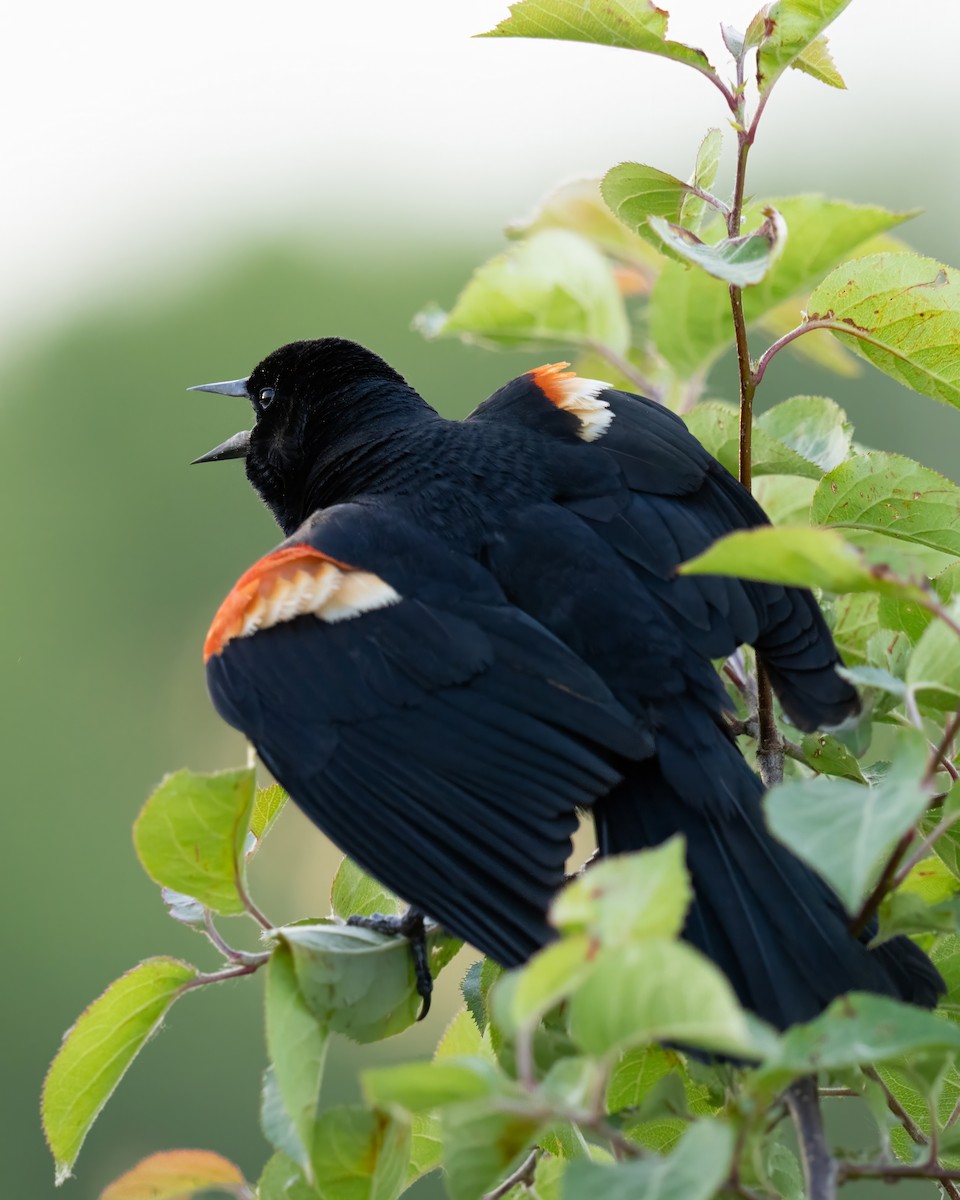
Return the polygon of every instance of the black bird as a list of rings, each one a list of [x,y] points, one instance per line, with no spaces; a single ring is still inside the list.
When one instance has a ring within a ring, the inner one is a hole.
[[[801,730],[837,724],[858,711],[857,693],[835,673],[840,657],[810,592],[717,577],[677,577],[675,568],[726,532],[767,522],[755,500],[663,406],[550,365],[513,379],[463,421],[444,420],[381,358],[351,341],[326,338],[288,344],[267,357],[246,379],[199,389],[250,398],[256,423],[197,461],[245,457],[247,474],[288,538],[241,577],[215,617],[205,647],[210,692],[221,716],[251,739],[265,763],[309,817],[365,869],[413,905],[505,966],[519,965],[553,936],[545,911],[562,880],[579,809],[592,808],[601,854],[641,849],[682,833],[695,895],[683,936],[722,967],[744,1005],[780,1028],[812,1017],[840,993],[860,988],[933,1006],[944,985],[927,957],[905,937],[866,949],[873,929],[852,937],[841,903],[825,883],[767,832],[761,809],[762,784],[739,753],[725,718],[729,703],[711,661],[748,642],[761,654],[785,712]]]

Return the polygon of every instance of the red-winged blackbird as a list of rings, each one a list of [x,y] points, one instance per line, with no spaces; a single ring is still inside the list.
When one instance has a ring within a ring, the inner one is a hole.
[[[857,694],[834,670],[841,660],[809,591],[715,577],[677,577],[674,568],[732,529],[766,523],[757,502],[692,436],[675,414],[649,400],[547,365],[512,380],[461,422],[442,419],[383,359],[350,341],[329,338],[290,344],[268,356],[247,379],[200,388],[251,399],[256,422],[196,462],[245,457],[247,474],[288,538],[243,575],[217,613],[205,644],[209,689],[222,718],[243,732],[304,812],[352,858],[400,896],[505,966],[520,964],[554,935],[544,914],[563,877],[579,808],[592,809],[601,854],[641,849],[682,833],[696,896],[683,935],[724,969],[744,1005],[779,1027],[810,1018],[844,990],[865,989],[933,1006],[944,985],[926,955],[902,936],[871,950],[849,933],[842,905],[826,884],[766,831],[760,781],[738,752],[724,717],[729,704],[711,661],[748,642],[761,654],[786,715],[802,730],[837,724],[858,710]]]

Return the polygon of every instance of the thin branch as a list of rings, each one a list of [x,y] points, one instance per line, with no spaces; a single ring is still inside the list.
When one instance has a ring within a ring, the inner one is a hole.
[[[179,989],[180,994],[199,987],[222,982],[252,974],[265,964],[271,956],[268,952],[256,957],[256,961],[236,965],[218,972],[199,974],[182,985]]]
[[[887,1086],[875,1068],[871,1066],[861,1067],[861,1073],[878,1085],[884,1094],[889,1110],[898,1120],[912,1141],[916,1144],[925,1146],[929,1144],[929,1139],[916,1124],[892,1091]]]
[[[237,949],[226,942],[215,925],[210,910],[204,909],[204,932],[211,942],[226,959],[232,963],[242,964],[259,963],[263,961],[264,956],[262,952],[248,952]]]
[[[864,902],[856,916],[851,920],[849,928],[852,935],[859,936],[877,911],[883,899],[891,887],[899,867],[915,838],[914,830],[910,829],[901,837],[886,864],[877,883]]]
[[[481,1200],[499,1200],[516,1186],[529,1187],[533,1183],[536,1168],[540,1153],[539,1147],[534,1147],[516,1170],[509,1175],[501,1184],[483,1196]]]
[[[942,766],[955,781],[958,777],[958,773],[948,755],[949,749],[960,728],[960,710],[954,713],[946,726],[941,740],[935,748],[930,760],[924,780],[925,785],[932,784],[938,766]]]
[[[648,397],[655,399],[659,398],[658,390],[652,382],[644,377],[630,361],[611,347],[603,343],[589,338],[585,343],[586,348],[604,359],[625,378],[629,380],[641,393]]]
[[[919,844],[915,851],[897,871],[892,883],[890,890],[894,890],[902,884],[913,869],[928,856],[937,840],[960,820],[960,811],[942,819]]]
[[[824,329],[847,334],[889,352],[890,347],[870,334],[868,330],[846,321],[817,317],[804,322],[779,338],[762,354],[753,373],[754,384],[759,384],[770,361],[784,347],[804,334],[820,329]]]
[[[801,1152],[804,1172],[809,1200],[835,1200],[839,1165],[830,1152],[825,1133],[819,1104],[816,1077],[806,1076],[795,1081],[785,1092],[785,1099],[794,1123]]]
[[[890,1182],[900,1179],[931,1179],[942,1183],[960,1181],[960,1169],[951,1169],[927,1163],[915,1164],[891,1164],[859,1163],[840,1161],[836,1164],[838,1169],[838,1178],[841,1183],[854,1179],[875,1178]]]

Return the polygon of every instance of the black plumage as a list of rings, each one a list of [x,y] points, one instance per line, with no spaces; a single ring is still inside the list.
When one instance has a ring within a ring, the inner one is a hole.
[[[518,965],[552,936],[545,912],[562,878],[579,807],[593,809],[601,853],[635,850],[684,834],[695,897],[684,935],[724,969],[744,1004],[780,1027],[812,1016],[843,991],[861,988],[933,1005],[943,983],[921,950],[902,937],[872,951],[849,934],[842,906],[827,886],[768,833],[761,814],[761,784],[740,755],[725,723],[726,696],[710,660],[751,642],[762,654],[784,710],[802,730],[838,723],[858,710],[856,692],[836,674],[839,657],[813,597],[807,591],[722,578],[676,576],[676,566],[731,530],[765,523],[763,511],[669,411],[645,399],[546,366],[511,381],[462,422],[445,421],[383,360],[349,341],[325,339],[282,347],[244,380],[207,388],[251,397],[257,418],[253,428],[203,458],[245,457],[248,475],[289,538],[243,577],[218,614],[207,643],[208,683],[219,712],[252,740],[267,765],[316,824],[385,885],[505,965]]]

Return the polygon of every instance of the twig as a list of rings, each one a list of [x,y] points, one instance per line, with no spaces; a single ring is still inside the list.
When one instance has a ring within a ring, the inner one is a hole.
[[[839,1087],[822,1087],[818,1089],[818,1093],[821,1098],[844,1098],[848,1097],[853,1098],[859,1098],[862,1094],[853,1088]]]
[[[913,1142],[919,1145],[929,1145],[929,1140],[926,1134],[919,1128],[894,1094],[887,1086],[875,1068],[869,1066],[861,1067],[862,1074],[877,1084],[883,1092],[890,1112],[895,1116]]]
[[[601,342],[590,339],[584,343],[585,347],[604,359],[635,386],[639,392],[648,397],[659,400],[659,391],[651,381],[645,378],[629,360],[611,347]]]
[[[835,1164],[838,1172],[838,1181],[842,1183],[852,1179],[875,1178],[891,1182],[900,1179],[931,1179],[943,1183],[960,1181],[960,1169],[944,1168],[938,1164],[932,1165],[928,1163],[914,1164],[893,1164],[857,1163],[840,1161]]]
[[[802,1157],[804,1172],[809,1200],[835,1200],[839,1165],[830,1152],[826,1139],[819,1103],[816,1078],[811,1075],[797,1080],[786,1090],[785,1099],[795,1126]]]
[[[499,1200],[516,1186],[528,1187],[533,1183],[540,1152],[539,1147],[534,1147],[516,1170],[509,1175],[501,1184],[483,1196],[481,1200]]]
[[[935,748],[929,762],[923,782],[926,786],[932,784],[938,766],[944,767],[955,781],[958,776],[958,772],[949,758],[948,753],[950,747],[960,728],[960,709],[953,716],[945,728],[942,738]]]
[[[857,936],[861,933],[877,911],[883,899],[891,887],[899,866],[914,840],[915,836],[914,830],[910,829],[900,839],[887,862],[877,883],[864,902],[856,916],[851,920],[849,928],[852,935]]]
[[[180,994],[199,987],[249,975],[254,973],[268,961],[271,956],[268,952],[257,956],[250,956],[254,961],[235,965],[221,971],[204,974],[199,974],[182,985],[179,989]]]

